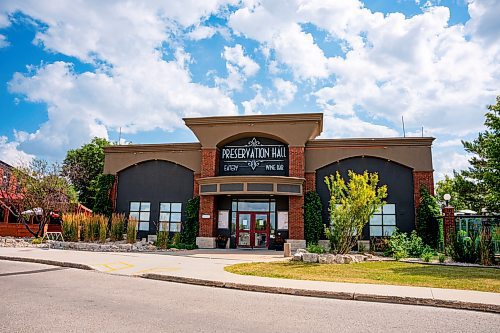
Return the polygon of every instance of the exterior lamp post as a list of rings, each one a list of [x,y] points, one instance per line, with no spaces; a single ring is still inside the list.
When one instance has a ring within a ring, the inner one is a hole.
[[[445,195],[444,193],[443,199],[445,200],[446,206],[447,207],[449,206],[449,202],[451,198],[451,195],[447,193]]]

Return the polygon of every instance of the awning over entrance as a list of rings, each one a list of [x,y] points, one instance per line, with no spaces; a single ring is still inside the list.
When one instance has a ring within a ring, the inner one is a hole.
[[[276,195],[299,196],[303,196],[303,185],[306,179],[302,178],[278,176],[221,176],[219,177],[210,177],[198,179],[199,189],[200,195],[239,195],[243,194],[250,195]]]

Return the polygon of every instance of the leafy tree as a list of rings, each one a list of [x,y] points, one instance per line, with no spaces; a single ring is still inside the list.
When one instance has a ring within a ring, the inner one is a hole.
[[[421,237],[424,243],[434,248],[438,248],[438,243],[440,240],[440,217],[441,213],[439,205],[436,198],[430,194],[426,187],[422,186],[420,189],[420,203],[417,212],[417,233],[419,237]]]
[[[191,199],[187,202],[185,214],[186,214],[186,220],[182,224],[180,240],[183,244],[195,246],[196,242],[196,238],[198,234],[199,222],[199,217],[200,199],[198,196]]]
[[[484,199],[485,207],[491,211],[500,211],[500,96],[497,95],[496,104],[488,106],[488,111],[485,116],[486,118],[485,123],[487,130],[479,134],[477,138],[470,142],[462,141],[466,151],[475,155],[468,162],[472,165],[469,169],[462,172],[462,175],[469,178],[477,185],[479,189],[484,195]]]
[[[110,145],[109,141],[103,138],[99,138],[95,137],[90,143],[84,145],[80,148],[68,151],[63,163],[63,175],[68,177],[78,194],[78,197],[81,203],[90,208],[94,207],[96,192],[99,188],[95,183],[99,175],[103,174],[104,160],[104,152],[103,148]]]
[[[384,200],[387,196],[387,185],[378,186],[378,174],[365,172],[362,174],[357,174],[349,169],[348,175],[349,179],[347,185],[338,172],[334,175],[325,178],[325,182],[330,192],[329,208],[330,218],[330,226],[325,229],[325,233],[330,241],[332,253],[344,254],[350,252],[355,245],[361,234],[362,229],[368,222],[373,213],[384,204]]]
[[[19,222],[23,223],[29,232],[35,237],[41,236],[45,225],[50,222],[51,213],[56,212],[63,213],[69,210],[71,205],[77,202],[76,193],[66,179],[60,176],[60,167],[56,164],[49,165],[46,161],[40,160],[34,160],[27,166],[21,167],[13,170],[13,174],[20,189],[20,193],[3,193],[0,200],[0,204],[5,208],[9,209],[10,213],[17,218]],[[30,224],[30,218],[32,218],[34,224]],[[38,227],[37,229],[33,228],[35,223]]]
[[[323,229],[322,212],[322,205],[320,197],[316,191],[311,191],[306,193],[305,197],[304,208],[304,216],[305,238],[308,245],[318,244],[318,242],[322,235],[324,228]]]
[[[485,207],[485,202],[483,192],[480,185],[466,177],[461,173],[454,171],[454,176],[452,177],[445,176],[445,179],[437,182],[436,193],[438,202],[444,205],[445,201],[443,198],[444,194],[448,193],[452,196],[449,204],[458,210],[465,209],[471,209],[480,212],[481,208]]]
[[[102,214],[110,217],[113,212],[113,206],[112,201],[110,197],[110,192],[114,184],[115,179],[115,175],[105,174],[100,174],[95,181],[91,183],[91,190],[95,193],[94,202],[92,209],[95,214]]]

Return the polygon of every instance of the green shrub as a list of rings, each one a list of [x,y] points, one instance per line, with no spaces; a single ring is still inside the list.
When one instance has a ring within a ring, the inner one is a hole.
[[[460,262],[471,263],[476,263],[478,260],[478,255],[476,249],[476,237],[469,237],[464,230],[460,230],[455,234],[451,236],[451,245],[448,249],[448,254],[452,257],[454,261]]]
[[[407,245],[408,256],[413,257],[417,258],[419,257],[423,254],[425,247],[425,245],[421,237],[418,236],[416,231],[415,230],[411,232]]]
[[[425,186],[421,186],[420,191],[420,203],[417,212],[417,234],[421,237],[425,244],[429,245],[434,248],[438,246],[439,230],[439,222],[438,220],[441,213],[439,205],[435,197],[431,195]]]
[[[393,257],[397,260],[408,257],[408,247],[409,241],[406,233],[402,233],[397,230],[395,230],[391,237],[388,240],[388,245],[387,249],[384,253],[384,255]]]
[[[138,223],[136,219],[129,218],[127,225],[127,243],[135,243],[137,239],[137,229]]]
[[[324,230],[322,218],[322,209],[323,209],[320,197],[316,191],[307,192],[304,198],[304,233],[305,239],[308,245],[318,244]]]
[[[180,245],[181,243],[181,234],[179,233],[175,233],[173,237],[172,238],[172,245]]]
[[[91,182],[91,190],[95,192],[94,200],[94,204],[92,208],[93,212],[98,214],[102,214],[108,217],[112,216],[113,206],[112,201],[110,197],[110,192],[114,184],[115,176],[110,174],[99,174],[96,179]]]
[[[445,254],[440,253],[438,257],[438,259],[440,263],[444,263],[446,258]]]
[[[195,197],[187,201],[185,213],[187,219],[182,222],[180,237],[180,242],[187,245],[196,246],[196,238],[198,234],[199,222],[199,215],[200,197]]]
[[[426,262],[430,262],[434,255],[433,250],[429,247],[428,247],[424,249],[421,255],[421,259]]]
[[[123,236],[125,229],[125,224],[126,220],[124,214],[114,213],[111,217],[110,238],[111,241],[119,241],[123,240]]]
[[[312,245],[307,246],[307,251],[311,253],[314,253],[321,254],[326,252],[324,248],[321,246],[314,244],[310,244]]]
[[[493,245],[491,229],[486,227],[483,227],[480,232],[477,239],[477,251],[479,262],[483,265],[492,265],[494,261],[494,247]]]

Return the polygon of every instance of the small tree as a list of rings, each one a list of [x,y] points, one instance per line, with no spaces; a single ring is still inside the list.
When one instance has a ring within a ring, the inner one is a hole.
[[[196,238],[198,234],[199,222],[198,224],[199,217],[200,197],[195,197],[187,201],[185,215],[186,213],[186,220],[182,223],[181,236],[180,240],[183,244],[190,245],[196,245]]]
[[[420,189],[420,203],[417,212],[417,234],[421,237],[425,244],[429,245],[434,248],[438,247],[439,238],[440,234],[439,229],[439,222],[441,213],[439,205],[435,197],[430,194],[426,187],[422,186]]]
[[[308,245],[318,244],[318,242],[322,235],[324,230],[323,226],[322,215],[322,205],[320,197],[316,191],[311,191],[306,193],[304,200],[304,218],[305,238]]]
[[[24,224],[27,229],[34,237],[42,236],[44,227],[50,220],[51,213],[55,212],[64,213],[69,209],[71,203],[76,203],[76,193],[65,178],[59,176],[60,172],[60,167],[56,164],[49,165],[46,161],[40,160],[34,160],[27,166],[18,168],[13,171],[20,190],[19,194],[8,195],[8,194],[1,196],[0,204],[9,210],[12,215],[16,217],[18,221]],[[30,224],[30,218],[34,219],[32,224]],[[37,225],[37,229],[33,228],[33,224]]]
[[[110,197],[110,193],[114,184],[115,179],[115,175],[105,174],[100,174],[94,182],[92,182],[91,190],[95,195],[94,200],[94,204],[92,209],[94,213],[98,214],[102,214],[110,217],[113,212],[113,205],[112,201]]]
[[[377,186],[379,181],[377,173],[369,173],[366,171],[362,174],[357,174],[350,170],[348,171],[349,181],[347,185],[338,172],[333,176],[325,177],[325,182],[330,192],[329,210],[330,216],[330,226],[324,229],[331,245],[331,249],[333,253],[344,254],[349,253],[354,246],[361,235],[362,230],[376,210],[381,208],[387,195],[387,185]]]

